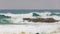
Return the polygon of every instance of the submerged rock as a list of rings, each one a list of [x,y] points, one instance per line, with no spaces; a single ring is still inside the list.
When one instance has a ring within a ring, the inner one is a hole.
[[[53,18],[34,18],[36,19],[32,18],[23,18],[23,20],[26,20],[30,22],[32,21],[33,22],[58,22],[60,20],[56,20]]]

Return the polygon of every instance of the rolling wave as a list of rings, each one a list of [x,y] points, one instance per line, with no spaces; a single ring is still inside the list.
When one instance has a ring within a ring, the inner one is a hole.
[[[46,12],[40,12],[42,13],[36,12],[33,12],[24,14],[19,14],[7,13],[0,13],[0,23],[25,23],[27,22],[23,22],[23,18],[38,18],[36,17],[43,18],[49,18],[49,17],[53,18],[57,20],[60,20],[60,13],[56,13]],[[39,15],[37,16],[32,16],[34,15]]]

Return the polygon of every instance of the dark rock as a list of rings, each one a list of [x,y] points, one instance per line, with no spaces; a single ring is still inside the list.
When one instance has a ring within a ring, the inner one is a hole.
[[[23,21],[28,20],[30,20],[30,18],[23,18]]]
[[[31,22],[58,22],[58,20],[56,20],[53,18],[34,18],[36,19],[32,18],[23,18],[23,20],[28,20],[29,22],[33,21]]]
[[[55,22],[58,21],[52,18],[47,18],[42,22]]]

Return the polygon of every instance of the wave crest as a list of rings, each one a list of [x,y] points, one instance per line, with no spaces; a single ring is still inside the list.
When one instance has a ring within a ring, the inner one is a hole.
[[[22,14],[18,14],[6,13],[0,13],[0,23],[22,23],[23,22],[23,18],[37,18],[37,16],[34,16],[32,15],[35,13],[35,15],[38,15],[39,18],[47,18],[51,17],[57,20],[60,20],[59,17],[60,19],[60,13],[56,13],[46,12],[40,12],[42,13],[36,12],[31,12],[31,13]],[[3,18],[4,18],[4,19],[3,20]]]

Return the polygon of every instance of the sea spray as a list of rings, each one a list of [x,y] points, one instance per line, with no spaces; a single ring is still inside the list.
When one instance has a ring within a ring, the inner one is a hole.
[[[60,16],[59,15],[60,13],[56,13],[48,12],[44,11],[46,12],[36,12],[24,13],[20,13],[20,14],[16,12],[16,14],[10,12],[4,13],[0,13],[0,15],[3,15],[4,17],[0,16],[3,21],[2,17],[3,18],[4,18],[5,21],[9,21],[11,23],[30,23],[25,21],[26,22],[23,22],[23,18],[54,18],[56,20],[60,20]],[[38,16],[33,16],[33,13],[37,13],[35,14],[41,15],[37,17]],[[5,17],[9,17],[11,18],[6,18],[7,19],[9,20],[5,20],[5,18]],[[31,23],[33,23],[32,21]],[[53,14],[55,15],[52,15]],[[0,19],[0,21],[1,21],[1,20]]]

